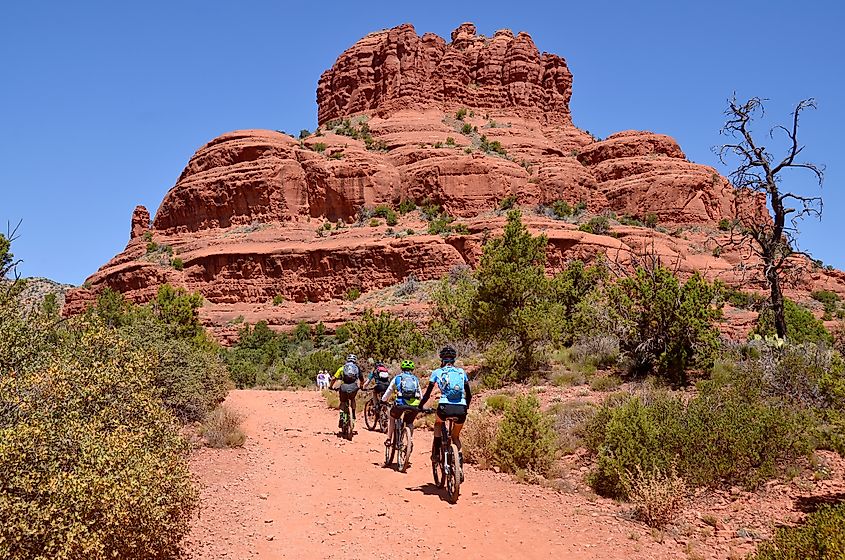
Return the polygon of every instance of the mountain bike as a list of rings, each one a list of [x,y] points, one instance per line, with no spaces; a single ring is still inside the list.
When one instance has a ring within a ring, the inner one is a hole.
[[[392,441],[385,444],[385,461],[384,466],[389,467],[392,463],[395,455],[398,453],[397,462],[398,470],[405,473],[409,464],[413,448],[412,433],[412,427],[405,424],[404,420],[405,412],[403,411],[398,418],[390,419],[394,424],[394,432]]]
[[[375,401],[371,398],[366,401],[364,406],[365,424],[370,431],[378,430],[383,433],[387,433],[387,426],[389,419],[388,412],[387,412],[389,405],[380,401]],[[375,391],[372,387],[362,391]]]
[[[460,492],[460,486],[463,479],[462,465],[460,463],[460,455],[457,445],[453,443],[451,436],[453,425],[457,418],[448,416],[442,424],[441,434],[434,437],[441,437],[440,453],[438,462],[432,462],[432,469],[435,485],[439,488],[446,487],[449,501],[453,504],[457,502]],[[423,413],[428,414],[436,412],[436,409],[424,409]]]
[[[353,437],[354,419],[349,409],[349,402],[343,402],[340,407],[340,420],[339,422],[341,430],[341,434],[344,439],[351,441]],[[340,393],[340,388],[331,389]],[[343,409],[345,405],[346,410]]]

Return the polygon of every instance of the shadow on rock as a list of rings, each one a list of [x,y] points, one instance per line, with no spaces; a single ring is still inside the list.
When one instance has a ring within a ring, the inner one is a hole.
[[[794,505],[797,510],[806,513],[813,513],[823,506],[828,505],[836,505],[845,502],[845,492],[840,492],[817,496],[807,496],[799,497],[795,500]]]

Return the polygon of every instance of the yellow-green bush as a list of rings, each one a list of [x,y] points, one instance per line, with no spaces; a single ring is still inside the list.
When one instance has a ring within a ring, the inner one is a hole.
[[[507,409],[498,430],[495,447],[496,462],[503,471],[514,472],[527,469],[544,475],[549,470],[554,459],[556,436],[552,426],[552,419],[542,413],[538,399],[532,395],[519,395]]]
[[[48,357],[49,364],[0,372],[0,478],[0,557],[9,559],[94,560],[112,558],[157,559],[176,555],[198,499],[186,461],[187,446],[172,415],[162,406],[155,389],[149,356],[137,351],[115,333],[97,324],[82,321],[62,334],[62,343],[52,347],[41,346],[35,350]],[[0,330],[20,319],[0,309]]]
[[[837,560],[845,557],[845,503],[834,506],[827,506],[809,515],[803,525],[796,527],[784,527],[778,528],[774,537],[771,541],[760,545],[757,552],[751,556],[748,560]]]

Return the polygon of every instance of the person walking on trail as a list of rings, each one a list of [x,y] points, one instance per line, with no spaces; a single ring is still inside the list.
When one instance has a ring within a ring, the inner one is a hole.
[[[318,390],[322,390],[328,388],[328,374],[326,370],[320,370],[317,376],[317,386]]]
[[[351,406],[351,416],[353,420],[356,418],[356,396],[359,389],[363,386],[364,378],[357,363],[357,356],[349,353],[344,364],[338,368],[328,388],[332,389],[336,381],[341,383],[339,392],[340,404],[341,410],[348,414]]]
[[[445,419],[451,417],[456,418],[452,430],[451,436],[459,451],[459,459],[462,466],[463,460],[459,436],[466,419],[468,407],[472,396],[468,377],[464,370],[455,366],[456,350],[450,346],[445,346],[440,350],[441,367],[432,372],[426,391],[419,405],[421,410],[430,397],[434,387],[437,386],[441,394],[436,411],[431,459],[434,464],[439,460],[441,441],[440,435]]]
[[[367,389],[371,383],[374,383],[373,394],[373,404],[376,405],[376,409],[384,394],[390,384],[391,377],[388,367],[379,361],[375,363],[375,365],[368,377],[362,389]]]
[[[414,421],[420,410],[421,388],[419,380],[413,372],[415,368],[414,362],[410,360],[403,360],[400,365],[401,371],[389,384],[381,399],[383,403],[388,403],[391,397],[395,392],[396,397],[390,411],[390,417],[395,420],[404,414],[403,421],[411,430],[413,437]],[[394,428],[394,421],[389,421],[388,425],[387,438],[385,442],[386,446],[392,445]]]

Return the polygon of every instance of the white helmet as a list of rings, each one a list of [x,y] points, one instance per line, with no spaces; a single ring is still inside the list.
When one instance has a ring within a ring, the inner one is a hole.
[[[346,361],[349,362],[356,363],[357,365],[357,356],[354,354],[350,354],[346,357]]]

